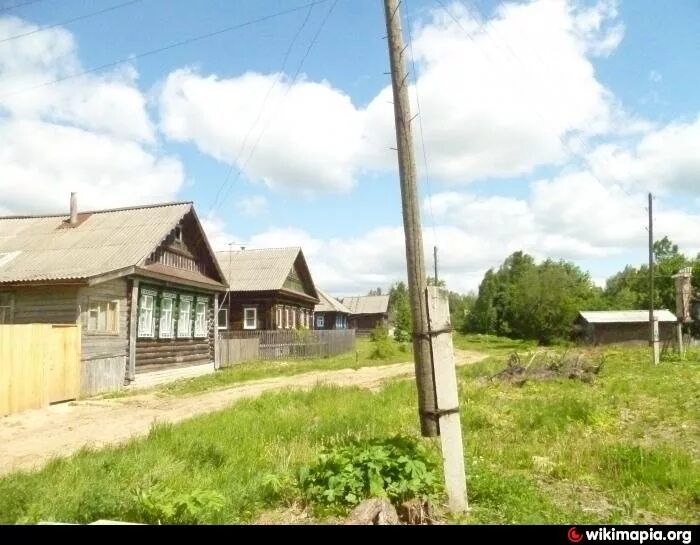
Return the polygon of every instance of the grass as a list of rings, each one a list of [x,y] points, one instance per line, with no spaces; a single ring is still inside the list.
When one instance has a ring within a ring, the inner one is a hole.
[[[221,369],[215,373],[193,378],[180,380],[147,390],[137,390],[121,391],[103,396],[105,398],[115,398],[139,394],[150,391],[165,395],[188,395],[221,388],[248,381],[283,376],[290,376],[313,371],[326,371],[351,368],[356,369],[363,367],[384,365],[412,361],[411,345],[403,345],[390,341],[391,351],[385,358],[373,358],[373,343],[367,338],[357,338],[354,351],[331,357],[300,360],[278,361],[256,361],[243,363]]]
[[[628,349],[608,352],[603,370],[592,385],[568,379],[528,382],[521,386],[485,380],[503,365],[498,357],[459,369],[461,411],[466,449],[471,513],[457,522],[482,523],[700,523],[700,366],[697,362],[665,363],[657,367],[648,365],[647,351]],[[314,458],[323,444],[347,435],[366,437],[419,433],[413,381],[393,381],[378,393],[348,388],[319,387],[309,392],[272,393],[172,426],[156,426],[147,438],[135,440],[121,447],[96,451],[84,450],[67,459],[55,461],[34,473],[15,473],[0,479],[0,523],[46,520],[88,522],[96,519],[151,520],[153,498],[174,497],[182,504],[197,504],[198,498],[212,493],[222,505],[197,511],[195,521],[206,523],[254,522],[266,511],[283,509],[287,502],[267,496],[265,484],[270,475],[290,475]],[[456,338],[457,347],[472,348],[473,340]],[[491,353],[507,350],[498,340]]]

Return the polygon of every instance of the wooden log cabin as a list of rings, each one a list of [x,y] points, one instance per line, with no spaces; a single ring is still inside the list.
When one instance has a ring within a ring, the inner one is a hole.
[[[377,326],[389,327],[389,295],[380,295],[378,296],[367,296],[345,297],[340,301],[346,306],[350,312],[348,324],[350,329],[355,329],[357,334],[363,335],[367,335]]]
[[[317,291],[301,248],[248,249],[217,252],[216,257],[229,285],[229,290],[218,316],[218,327],[220,331],[245,331],[305,328],[313,329],[313,308],[319,301]]]
[[[225,281],[192,204],[187,202],[84,212],[78,212],[76,200],[72,195],[70,215],[17,216],[0,218],[0,324],[48,323],[81,325],[81,395],[91,395],[146,380],[150,372],[190,366],[213,366],[216,354],[215,311],[219,294],[225,291]]]
[[[331,296],[321,289],[317,289],[320,299],[320,303],[315,307],[314,314],[314,328],[318,330],[336,330],[348,328],[348,318],[351,312],[341,302]]]

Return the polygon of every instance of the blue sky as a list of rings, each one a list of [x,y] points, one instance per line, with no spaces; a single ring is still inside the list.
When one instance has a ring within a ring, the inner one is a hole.
[[[17,213],[63,210],[73,189],[87,208],[168,200],[193,200],[217,248],[233,242],[254,246],[303,245],[318,284],[339,295],[358,293],[403,277],[403,245],[388,88],[388,65],[382,4],[379,0],[330,1],[36,90],[36,85],[216,30],[305,5],[305,0],[226,1],[142,0],[96,16],[17,38],[13,36],[126,2],[118,0],[44,0],[0,13],[0,51],[0,211]],[[420,168],[426,245],[439,245],[443,272],[454,290],[474,289],[484,271],[521,247],[539,257],[574,259],[599,282],[625,264],[645,261],[645,191],[657,192],[657,233],[671,235],[688,252],[697,252],[700,156],[696,144],[700,129],[698,16],[700,4],[693,0],[677,0],[671,5],[651,0],[514,2],[409,0],[401,7],[411,29],[418,78],[411,90],[413,105],[421,102],[430,184],[426,184],[421,141],[416,137],[416,158]],[[308,49],[298,80],[291,80]],[[0,9],[20,1],[0,1]],[[285,54],[297,33],[285,65]]]

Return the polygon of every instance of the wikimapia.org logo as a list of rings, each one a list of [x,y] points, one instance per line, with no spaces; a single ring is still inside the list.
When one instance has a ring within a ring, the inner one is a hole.
[[[620,541],[633,542],[642,544],[648,541],[677,541],[687,545],[692,542],[692,534],[691,530],[670,530],[666,531],[649,528],[649,530],[621,530],[613,528],[607,528],[601,527],[596,530],[586,530],[582,533],[578,531],[576,527],[570,527],[567,533],[568,540],[572,543],[580,543],[584,538],[584,533],[587,541]]]

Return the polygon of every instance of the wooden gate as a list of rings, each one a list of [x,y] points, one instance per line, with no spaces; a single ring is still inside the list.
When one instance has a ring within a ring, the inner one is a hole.
[[[0,325],[0,416],[30,409],[46,407],[51,403],[78,398],[80,383],[80,328],[76,325],[27,324],[29,325]]]

